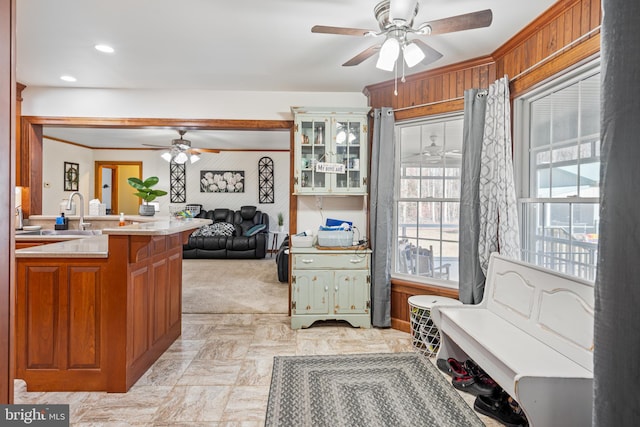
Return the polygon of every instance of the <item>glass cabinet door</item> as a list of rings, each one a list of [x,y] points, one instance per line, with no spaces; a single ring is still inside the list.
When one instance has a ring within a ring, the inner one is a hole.
[[[315,167],[318,162],[325,162],[327,154],[326,148],[330,130],[328,126],[328,120],[325,118],[306,118],[299,123],[300,151],[300,158],[298,159],[300,171],[298,186],[300,192],[315,191],[319,189],[326,189],[329,184],[326,174],[321,172],[316,172]]]
[[[365,184],[363,170],[366,170],[366,165],[362,164],[365,157],[366,144],[367,140],[366,135],[366,125],[360,120],[337,118],[335,121],[335,134],[334,141],[335,163],[342,163],[345,167],[345,174],[336,174],[334,188],[334,192],[361,192]]]

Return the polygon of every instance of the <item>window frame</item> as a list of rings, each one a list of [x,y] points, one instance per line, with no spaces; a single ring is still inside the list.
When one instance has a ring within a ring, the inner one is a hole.
[[[549,197],[535,197],[531,194],[532,188],[531,182],[533,178],[531,168],[530,150],[531,146],[530,136],[531,128],[531,104],[536,101],[570,86],[594,76],[600,74],[600,60],[596,59],[586,63],[567,72],[550,78],[533,90],[519,96],[513,100],[514,120],[514,138],[517,142],[514,146],[514,161],[515,181],[518,200],[518,212],[520,225],[521,243],[521,258],[527,262],[528,258],[527,253],[532,238],[527,227],[532,222],[527,222],[528,208],[537,202],[543,209],[550,205],[567,205],[570,213],[570,227],[573,227],[573,207],[577,205],[599,205],[599,197],[583,197],[578,195],[567,197],[551,197],[551,186]],[[570,146],[580,148],[582,135],[579,128],[575,143]],[[598,265],[594,265],[593,279],[579,276],[591,281],[595,280],[595,270]],[[570,236],[569,241],[572,245],[574,241]],[[599,135],[597,141],[601,141]],[[565,274],[572,274],[570,271]],[[535,254],[531,254],[534,259]],[[581,110],[577,112],[578,116]]]
[[[391,258],[392,265],[391,274],[392,278],[399,279],[426,285],[431,285],[445,288],[459,290],[458,280],[449,280],[433,277],[425,277],[414,274],[407,274],[397,271],[398,261],[399,226],[398,219],[398,207],[401,202],[406,202],[427,203],[431,202],[438,203],[455,203],[460,204],[459,194],[456,198],[446,197],[415,197],[401,198],[400,195],[403,172],[400,133],[402,128],[413,126],[420,126],[464,119],[464,111],[456,111],[454,112],[435,115],[397,122],[394,127],[394,135],[396,164],[394,182],[393,207],[393,244]],[[442,236],[442,218],[440,224],[440,232],[439,241],[441,246],[443,241]],[[443,182],[450,178],[445,174],[440,177]],[[462,139],[460,146],[465,142]],[[459,238],[456,243],[459,245]],[[452,240],[446,240],[447,243]]]

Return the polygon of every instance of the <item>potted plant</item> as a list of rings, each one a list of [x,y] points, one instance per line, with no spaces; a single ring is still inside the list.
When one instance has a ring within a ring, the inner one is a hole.
[[[142,199],[143,203],[140,205],[139,214],[145,216],[152,216],[155,214],[155,210],[154,206],[147,204],[158,197],[166,195],[167,191],[154,189],[152,187],[156,185],[159,181],[159,177],[153,176],[142,181],[140,178],[134,177],[128,178],[128,183],[138,191],[134,195]]]
[[[284,217],[282,213],[280,211],[277,215],[277,219],[280,233],[281,232],[284,232]]]

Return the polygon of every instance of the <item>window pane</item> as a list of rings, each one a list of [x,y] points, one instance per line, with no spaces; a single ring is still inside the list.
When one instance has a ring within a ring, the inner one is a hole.
[[[416,238],[418,235],[417,208],[417,202],[399,202],[397,210],[398,236],[400,239],[405,238]]]
[[[600,75],[596,74],[581,82],[580,83],[580,110],[581,136],[588,136],[600,133]]]
[[[530,116],[530,125],[531,129],[530,142],[531,147],[539,147],[549,145],[551,140],[551,96],[547,96],[531,103],[530,107],[531,111]]]
[[[578,135],[578,85],[574,84],[559,91],[553,94],[552,99],[552,142],[557,143],[576,139]]]
[[[443,171],[442,167],[426,167],[422,169],[421,192],[421,198],[442,198],[444,193],[443,188],[444,183],[442,175]]]
[[[395,272],[414,276],[418,281],[457,280],[459,202],[445,202],[444,198],[458,200],[460,193],[460,177],[463,125],[461,116],[454,119],[441,119],[412,124],[398,125],[397,139],[400,155],[400,171],[396,197],[397,249],[394,254],[396,259]]]

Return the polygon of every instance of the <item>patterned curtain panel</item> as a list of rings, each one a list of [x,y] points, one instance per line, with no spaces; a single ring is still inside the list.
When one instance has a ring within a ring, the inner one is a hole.
[[[462,158],[459,258],[459,299],[466,304],[477,304],[482,300],[486,273],[491,252],[499,252],[504,255],[516,258],[520,258],[520,241],[512,158],[510,111],[508,81],[506,76],[492,84],[487,91],[472,89],[465,91],[464,128],[464,138]]]
[[[480,223],[478,247],[481,267],[486,276],[490,253],[496,252],[509,257],[520,259],[520,243],[517,204],[513,172],[509,91],[507,78],[503,77],[490,86],[488,90],[482,146],[479,188],[480,206]]]

